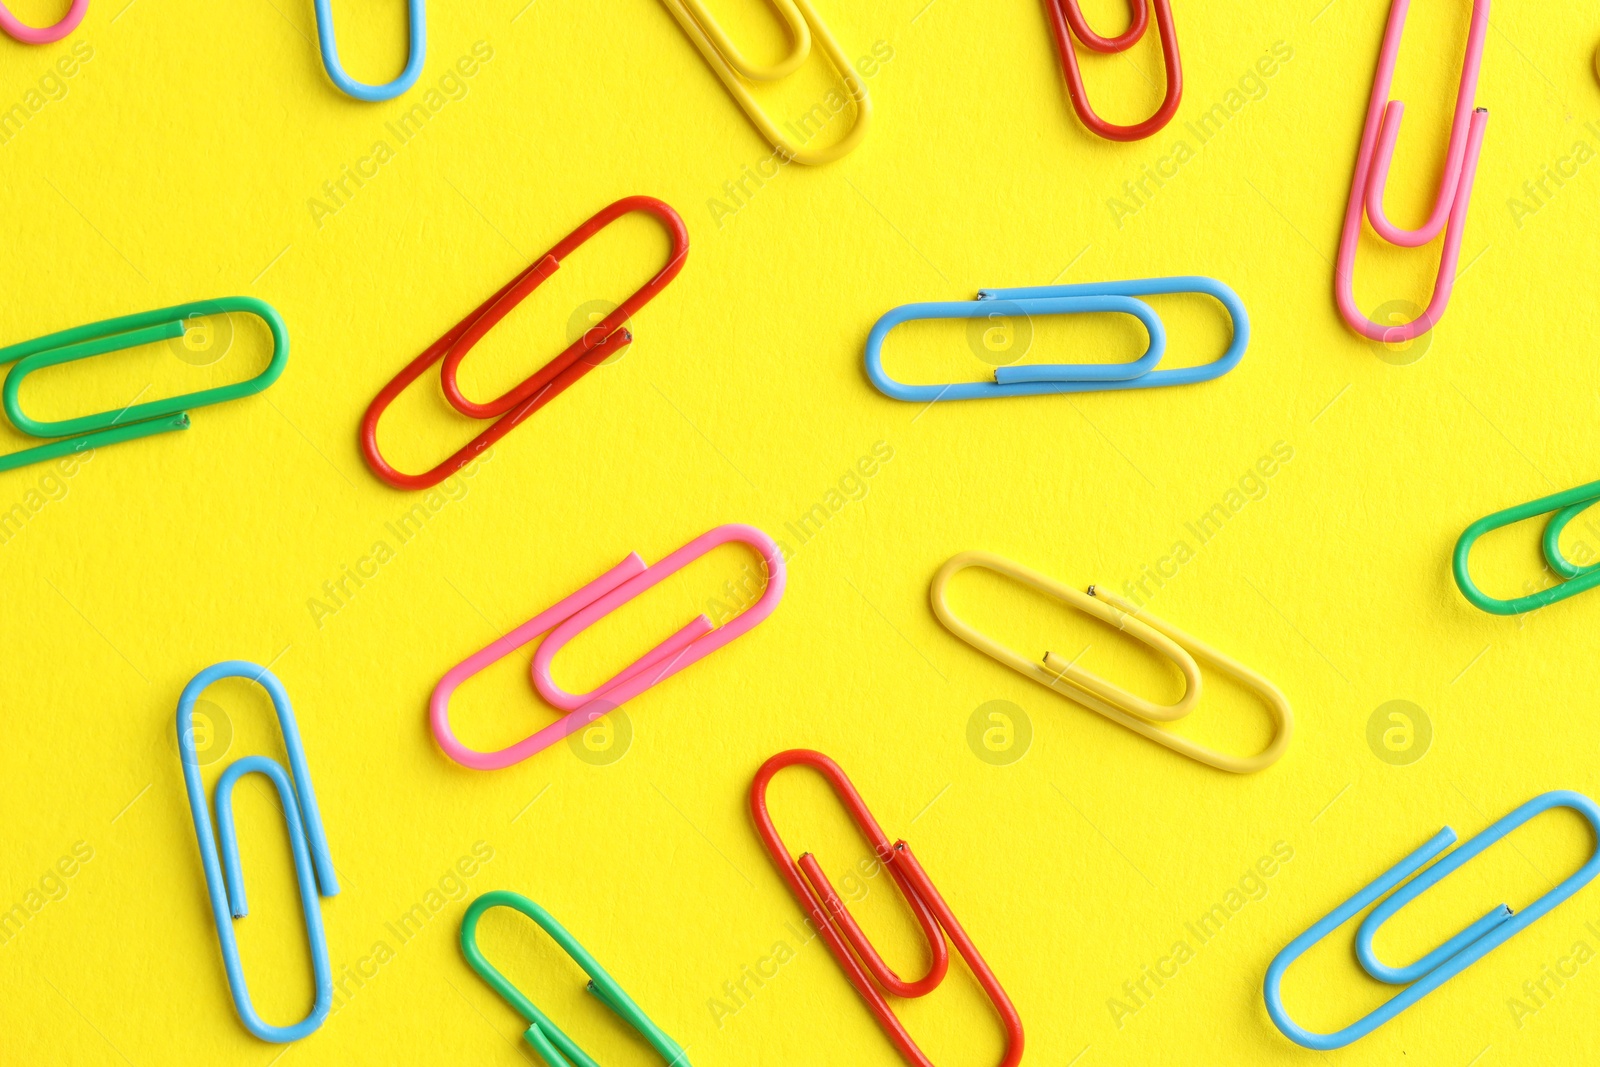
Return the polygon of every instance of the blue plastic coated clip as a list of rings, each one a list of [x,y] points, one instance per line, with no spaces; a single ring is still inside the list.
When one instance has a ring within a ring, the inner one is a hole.
[[[184,688],[178,704],[176,728],[183,770],[220,947],[234,1004],[241,1021],[258,1039],[286,1044],[309,1035],[322,1025],[332,1006],[331,969],[317,894],[333,897],[339,889],[292,708],[284,686],[265,668],[245,661],[227,661],[205,669]],[[237,780],[249,773],[261,773],[274,783],[284,811],[304,914],[315,983],[315,1001],[309,1014],[300,1022],[286,1028],[268,1024],[257,1015],[250,999],[231,919],[248,914],[235,832],[232,798]],[[220,837],[220,854],[200,776],[191,720],[196,700],[210,685],[223,678],[247,678],[260,684],[268,692],[278,716],[293,780],[278,762],[257,754],[237,760],[223,772],[216,789],[217,832]]]
[[[1241,360],[1249,340],[1249,318],[1241,301],[1229,287],[1213,279],[1196,276],[1176,277],[1064,285],[980,290],[975,301],[908,305],[888,312],[871,330],[865,352],[865,369],[875,388],[893,399],[922,402],[1160,387],[1208,381],[1230,371]],[[1064,314],[1108,311],[1134,315],[1145,325],[1151,345],[1139,360],[1122,364],[1073,364],[1005,366],[994,369],[995,381],[923,385],[908,384],[891,379],[883,369],[881,347],[890,330],[905,321],[952,318],[984,318],[996,315]],[[1220,301],[1231,317],[1232,337],[1227,351],[1217,359],[1204,365],[1154,371],[1165,350],[1165,330],[1152,308],[1134,297],[1198,292]]]
[[[409,40],[409,55],[406,67],[394,81],[381,85],[371,85],[353,80],[344,69],[339,59],[331,10],[331,0],[315,0],[315,14],[323,63],[330,80],[342,91],[353,98],[368,102],[379,102],[394,99],[411,89],[418,80],[425,60],[426,44],[425,0],[408,0]]]
[[[1284,1034],[1303,1047],[1325,1051],[1347,1046],[1389,1021],[1565,901],[1600,873],[1600,846],[1578,870],[1518,914],[1503,903],[1410,965],[1394,968],[1377,959],[1371,942],[1380,926],[1438,882],[1515,829],[1553,807],[1569,808],[1584,817],[1600,840],[1600,808],[1586,796],[1563,789],[1538,796],[1515,809],[1409,882],[1405,881],[1457,841],[1456,833],[1447,826],[1433,839],[1287,945],[1268,967],[1264,988],[1266,1007],[1273,1021]],[[1306,1030],[1289,1018],[1282,1001],[1280,986],[1286,969],[1316,943],[1402,882],[1400,889],[1377,906],[1362,923],[1356,935],[1357,955],[1365,970],[1377,980],[1396,985],[1413,983],[1364,1018],[1336,1032],[1324,1034]]]

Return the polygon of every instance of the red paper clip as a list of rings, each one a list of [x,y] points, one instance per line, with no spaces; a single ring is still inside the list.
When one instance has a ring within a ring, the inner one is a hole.
[[[1107,122],[1096,115],[1089,103],[1078,64],[1073,38],[1074,34],[1090,50],[1104,54],[1123,53],[1141,39],[1148,25],[1148,13],[1144,0],[1130,0],[1130,25],[1122,35],[1109,38],[1098,35],[1089,27],[1076,0],[1044,0],[1045,11],[1050,22],[1061,58],[1070,99],[1081,121],[1100,137],[1117,141],[1140,140],[1162,129],[1172,118],[1181,102],[1182,90],[1181,63],[1169,0],[1151,0],[1162,48],[1166,83],[1165,98],[1154,115],[1140,123],[1124,126]]]
[[[636,196],[617,201],[593,216],[472,312],[400,372],[375,398],[364,416],[361,429],[362,450],[372,471],[390,485],[404,489],[429,489],[463,467],[633,339],[624,324],[680,273],[688,252],[688,232],[682,219],[670,205],[652,197]],[[548,364],[503,395],[485,403],[475,403],[463,395],[456,380],[460,362],[483,337],[559,267],[562,261],[614,220],[636,211],[651,213],[666,225],[672,242],[671,255],[662,270]],[[396,470],[381,455],[376,437],[379,419],[398,395],[441,359],[441,381],[446,399],[462,414],[482,419],[504,416],[442,463],[424,474],[409,474]]]
[[[759,769],[752,786],[750,804],[757,830],[777,869],[850,980],[904,1059],[917,1067],[932,1067],[862,967],[890,994],[913,999],[934,991],[945,977],[949,962],[947,935],[995,1007],[1007,1035],[1007,1049],[999,1067],[1014,1067],[1023,1059],[1024,1037],[1021,1020],[1005,992],[903,839],[892,844],[841,768],[830,757],[812,750],[789,750],[773,756]],[[796,862],[780,838],[767,811],[766,792],[774,774],[795,764],[805,764],[822,773],[844,805],[907,901],[928,942],[932,959],[927,976],[910,983],[898,977],[881,958],[839,897],[813,855],[803,853]]]

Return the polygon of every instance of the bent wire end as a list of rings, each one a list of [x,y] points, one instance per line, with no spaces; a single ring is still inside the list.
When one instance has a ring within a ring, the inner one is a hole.
[[[408,0],[409,50],[407,63],[401,74],[391,82],[375,85],[356,81],[345,71],[339,58],[331,8],[331,0],[315,0],[315,15],[318,31],[319,48],[325,69],[330,81],[349,97],[365,102],[381,102],[391,100],[405,93],[415,85],[422,71],[426,54],[426,27],[425,0]]]
[[[88,0],[72,0],[71,6],[63,18],[53,25],[46,27],[33,27],[22,22],[0,2],[0,30],[21,44],[39,45],[57,42],[69,35],[80,25],[87,12]]]

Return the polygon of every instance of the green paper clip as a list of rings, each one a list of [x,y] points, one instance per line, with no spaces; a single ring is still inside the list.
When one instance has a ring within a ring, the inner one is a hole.
[[[106,320],[62,331],[0,349],[0,365],[15,363],[6,377],[0,397],[6,415],[18,430],[31,436],[59,440],[0,456],[0,472],[103,446],[190,427],[188,409],[226,402],[258,393],[272,385],[282,373],[289,354],[288,330],[276,310],[261,300],[248,297],[231,297],[196,302]],[[37,369],[182,337],[187,319],[230,312],[252,313],[267,325],[273,337],[273,354],[267,367],[253,379],[170,398],[130,405],[122,409],[62,420],[36,420],[21,411],[18,396],[23,379]]]
[[[640,1034],[670,1067],[691,1067],[682,1048],[650,1020],[596,960],[542,907],[519,893],[494,890],[475,899],[463,917],[460,933],[461,948],[471,968],[530,1024],[523,1036],[549,1067],[600,1067],[512,984],[484,957],[476,942],[477,924],[483,913],[496,906],[509,907],[534,920],[590,976],[586,989]]]

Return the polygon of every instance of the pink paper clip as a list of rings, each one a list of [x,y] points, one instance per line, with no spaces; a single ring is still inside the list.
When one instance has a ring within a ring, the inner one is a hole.
[[[1410,231],[1391,224],[1383,208],[1383,196],[1405,105],[1388,97],[1410,0],[1392,0],[1371,94],[1340,240],[1335,273],[1335,296],[1341,315],[1352,329],[1370,339],[1385,343],[1406,342],[1432,329],[1442,317],[1452,293],[1463,230],[1488,112],[1474,105],[1489,15],[1489,0],[1474,0],[1459,90],[1444,167],[1432,212],[1422,226]],[[1363,213],[1380,236],[1396,246],[1416,247],[1429,243],[1446,229],[1434,292],[1426,309],[1415,320],[1399,325],[1379,325],[1360,312],[1353,296],[1353,272]]]
[[[582,729],[634,697],[740,637],[767,618],[783,597],[787,573],[778,546],[762,530],[743,524],[727,524],[708,531],[650,567],[635,552],[611,570],[454,667],[438,682],[430,702],[430,724],[440,746],[453,761],[476,770],[495,770],[514,765]],[[756,602],[722,626],[716,626],[703,614],[602,685],[587,694],[568,694],[552,680],[549,667],[554,656],[571,640],[610,613],[719,546],[742,542],[761,554],[766,568],[766,585]],[[532,685],[547,702],[568,714],[521,741],[496,752],[482,752],[468,748],[454,736],[448,717],[450,697],[463,682],[547,632],[548,636],[536,650],[532,665]]]
[[[54,25],[46,27],[32,27],[21,22],[0,1],[0,30],[20,43],[35,45],[54,43],[61,40],[74,31],[82,21],[87,11],[88,0],[73,0],[67,14]]]

